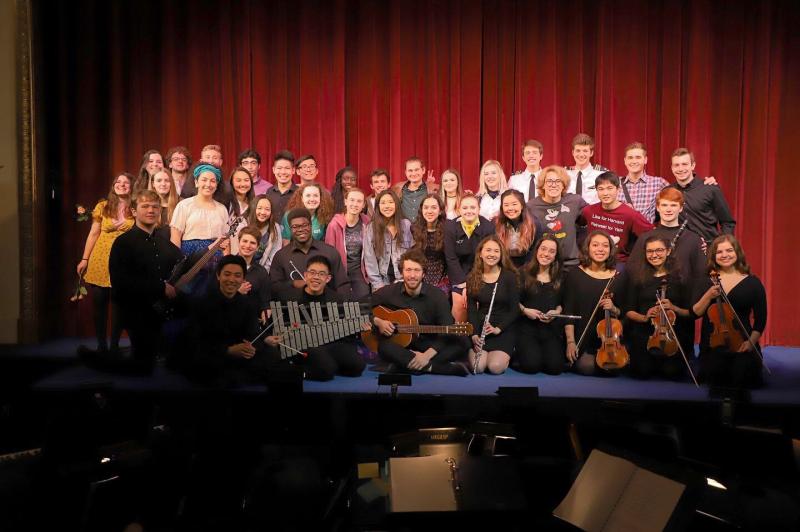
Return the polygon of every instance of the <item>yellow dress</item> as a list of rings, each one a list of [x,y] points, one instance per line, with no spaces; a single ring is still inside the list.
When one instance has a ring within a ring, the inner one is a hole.
[[[134,220],[128,217],[121,225],[116,226],[113,218],[104,216],[103,211],[108,200],[101,200],[95,207],[92,213],[92,221],[101,223],[101,230],[89,257],[87,269],[84,276],[85,282],[102,287],[110,287],[109,258],[112,245],[115,239],[133,226]]]

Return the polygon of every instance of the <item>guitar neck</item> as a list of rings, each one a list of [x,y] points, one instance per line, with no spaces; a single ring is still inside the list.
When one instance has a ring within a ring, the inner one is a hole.
[[[191,281],[202,268],[210,261],[213,256],[220,248],[220,244],[218,242],[208,250],[186,273],[182,275],[174,285],[176,289],[180,289]]]
[[[404,334],[441,334],[464,335],[468,334],[456,326],[418,325],[396,325],[397,332]]]

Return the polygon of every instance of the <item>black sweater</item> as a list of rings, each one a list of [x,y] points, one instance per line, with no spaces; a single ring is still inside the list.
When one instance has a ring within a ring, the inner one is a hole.
[[[447,221],[445,226],[444,241],[445,255],[447,263],[447,272],[452,286],[465,282],[467,275],[471,271],[477,247],[481,240],[487,236],[495,234],[495,226],[485,218],[479,217],[480,224],[475,229],[472,235],[468,239],[459,219]]]
[[[502,270],[498,279],[499,284],[497,290],[491,315],[489,320],[490,324],[505,331],[511,326],[520,314],[519,305],[519,288],[517,275],[507,270]],[[485,318],[489,308],[495,283],[483,283],[478,294],[468,294],[468,309],[469,321],[473,327],[474,334],[480,336]]]

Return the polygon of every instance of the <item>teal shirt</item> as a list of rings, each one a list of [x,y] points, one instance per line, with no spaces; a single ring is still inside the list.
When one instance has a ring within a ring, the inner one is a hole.
[[[320,241],[324,241],[326,226],[320,225],[316,215],[312,215],[312,239]],[[281,227],[282,227],[282,238],[286,240],[291,240],[291,229],[290,229],[287,217],[288,213],[283,216]]]

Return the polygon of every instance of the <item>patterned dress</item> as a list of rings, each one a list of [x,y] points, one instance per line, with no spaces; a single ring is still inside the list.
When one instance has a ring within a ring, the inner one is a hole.
[[[86,271],[84,277],[85,282],[101,287],[110,287],[109,259],[111,248],[115,239],[133,226],[134,222],[132,218],[126,218],[119,226],[113,218],[102,214],[108,200],[101,200],[95,207],[92,213],[92,221],[101,223],[101,231],[90,254]]]

